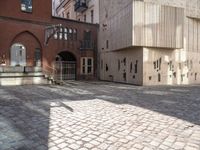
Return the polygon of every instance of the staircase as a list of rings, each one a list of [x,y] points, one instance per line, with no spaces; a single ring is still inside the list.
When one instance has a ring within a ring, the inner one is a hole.
[[[53,83],[52,80],[45,76],[43,72],[41,67],[25,67],[19,66],[14,67],[8,66],[1,66],[0,69],[0,86],[8,86],[25,85],[34,85],[32,84],[36,85],[47,84],[51,84]]]

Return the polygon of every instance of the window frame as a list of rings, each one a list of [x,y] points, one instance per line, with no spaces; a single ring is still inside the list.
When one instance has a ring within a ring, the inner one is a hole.
[[[22,8],[23,3],[25,5],[24,3],[21,2],[25,0],[20,0],[20,8],[21,12],[25,13],[29,13],[32,14],[33,12],[33,0],[31,0],[31,8],[32,6],[31,10],[23,10]],[[25,7],[25,8],[26,8],[27,7]]]
[[[84,75],[93,75],[94,73],[94,58],[92,57],[81,57],[81,74]],[[91,65],[88,64],[88,60],[91,60]],[[87,72],[89,71],[89,67],[91,67],[91,72]]]

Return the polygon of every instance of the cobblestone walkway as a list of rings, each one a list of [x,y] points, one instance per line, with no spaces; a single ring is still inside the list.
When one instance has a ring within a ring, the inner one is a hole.
[[[0,87],[0,150],[178,150],[200,150],[200,86],[178,87],[138,87],[130,85],[126,85],[102,82],[93,82],[89,83],[79,82],[72,82],[64,86],[29,86],[7,87]]]

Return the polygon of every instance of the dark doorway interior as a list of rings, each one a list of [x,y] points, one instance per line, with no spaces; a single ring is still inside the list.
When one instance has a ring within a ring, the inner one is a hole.
[[[57,72],[57,78],[60,80],[75,80],[76,78],[76,58],[72,53],[65,51],[60,53],[56,56],[56,62],[55,64]]]

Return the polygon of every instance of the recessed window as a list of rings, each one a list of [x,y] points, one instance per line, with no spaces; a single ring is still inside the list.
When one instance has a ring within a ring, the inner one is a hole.
[[[106,40],[106,47],[108,50],[109,46],[109,42],[110,41]]]
[[[66,17],[68,20],[70,17],[70,12],[67,12]]]
[[[63,38],[63,28],[61,27],[59,31],[59,39],[62,40]]]
[[[91,10],[91,23],[94,23],[94,10]]]
[[[68,35],[69,39],[69,40],[73,40],[73,29],[70,28],[69,31]]]
[[[84,15],[84,22],[86,22],[86,15]]]
[[[74,40],[77,40],[77,29],[74,29]]]
[[[32,0],[21,0],[21,11],[28,12],[32,12]]]
[[[68,35],[67,37],[68,33],[68,29],[66,28],[64,28],[64,40],[68,40]]]
[[[91,58],[83,57],[81,60],[81,65],[82,65],[81,69],[82,67],[81,72],[82,74],[89,75],[93,74],[93,58]]]

